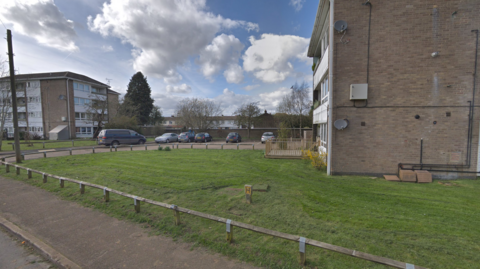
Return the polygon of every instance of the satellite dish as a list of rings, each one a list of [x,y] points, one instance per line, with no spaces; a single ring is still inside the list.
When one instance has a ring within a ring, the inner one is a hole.
[[[334,27],[337,32],[340,33],[344,32],[347,28],[347,26],[348,26],[346,22],[342,20],[341,20],[334,22]]]
[[[338,130],[342,130],[346,128],[348,126],[349,122],[347,119],[339,119],[334,122],[334,127]]]

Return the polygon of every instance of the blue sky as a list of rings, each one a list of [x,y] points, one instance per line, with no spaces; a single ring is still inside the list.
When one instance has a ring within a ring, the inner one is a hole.
[[[209,98],[221,104],[225,115],[230,115],[240,104],[248,102],[259,102],[261,108],[273,112],[277,104],[295,82],[312,81],[311,60],[305,57],[319,1],[307,0],[197,0],[120,0],[103,1],[97,0],[19,0],[0,2],[0,18],[8,29],[13,30],[16,69],[22,74],[55,71],[69,71],[81,73],[106,83],[106,78],[111,79],[112,89],[125,94],[130,77],[137,71],[141,71],[147,76],[155,102],[167,116],[173,114],[178,101],[187,97]],[[6,42],[0,42],[0,50],[7,52]]]

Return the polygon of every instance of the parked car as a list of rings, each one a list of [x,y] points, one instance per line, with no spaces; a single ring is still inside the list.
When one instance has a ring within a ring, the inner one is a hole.
[[[226,139],[226,143],[232,142],[236,142],[237,143],[241,142],[242,138],[241,138],[240,134],[236,133],[237,132],[233,132],[228,134]]]
[[[174,142],[178,142],[178,135],[174,133],[166,133],[161,136],[156,137],[155,140],[156,143],[165,143]]]
[[[193,132],[182,132],[179,136],[179,137],[178,141],[181,142],[193,142],[195,139],[195,133]]]
[[[200,142],[207,142],[212,141],[212,136],[207,133],[200,133],[195,136],[195,143]]]
[[[146,138],[142,135],[132,130],[124,129],[105,129],[99,132],[98,139],[98,145],[103,145],[110,146],[108,145],[117,146],[123,144],[143,144],[146,142]]]
[[[267,132],[263,133],[263,134],[261,138],[261,142],[262,144],[266,142],[266,141],[272,139],[270,140],[275,140],[275,137],[273,133],[271,132]]]

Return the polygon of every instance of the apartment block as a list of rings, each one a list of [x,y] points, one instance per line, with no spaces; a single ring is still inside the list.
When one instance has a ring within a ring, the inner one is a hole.
[[[66,133],[61,139],[84,138],[92,138],[99,122],[94,121],[92,115],[96,113],[102,113],[107,115],[115,110],[118,103],[118,98],[120,94],[110,89],[110,86],[83,75],[67,71],[61,72],[26,74],[15,75],[16,90],[19,122],[19,130],[47,138],[51,137],[50,132],[55,129]],[[0,90],[2,97],[2,104],[11,102],[10,85],[10,77],[2,77],[0,81]],[[5,127],[9,137],[13,137],[13,127],[11,106],[5,106],[7,109]],[[91,106],[92,102],[105,102],[105,108],[97,110],[98,106]],[[95,107],[95,111],[91,109]]]
[[[308,52],[314,63],[313,83],[314,117],[313,122],[314,134],[319,142],[320,150],[328,152],[328,175],[364,175],[381,176],[387,174],[397,174],[400,169],[428,170],[437,178],[459,178],[476,177],[480,172],[479,143],[480,118],[477,67],[480,20],[480,1],[462,0],[437,1],[429,0],[388,1],[366,0],[347,1],[342,0],[320,0]]]

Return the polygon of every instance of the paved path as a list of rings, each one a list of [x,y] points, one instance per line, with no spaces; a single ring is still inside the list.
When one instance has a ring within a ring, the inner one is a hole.
[[[22,182],[0,177],[0,215],[54,248],[69,259],[84,268],[199,268],[255,268],[247,264],[230,260],[218,254],[212,254],[201,248],[190,250],[191,244],[179,242],[174,242],[171,238],[160,236],[148,236],[147,231],[136,224],[110,217],[105,214],[79,205],[73,202],[62,200],[53,194]]]
[[[5,269],[12,269],[16,268],[29,269],[42,269],[55,268],[52,264],[46,261],[32,250],[29,246],[22,245],[20,241],[9,234],[4,230],[0,227],[0,268]]]

